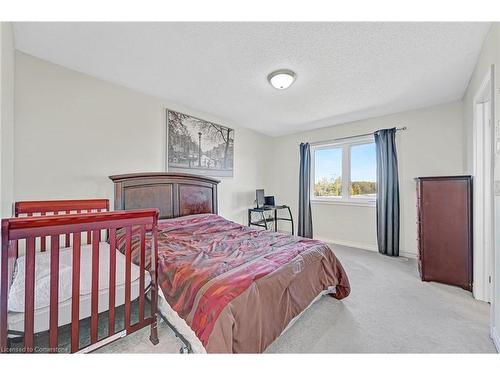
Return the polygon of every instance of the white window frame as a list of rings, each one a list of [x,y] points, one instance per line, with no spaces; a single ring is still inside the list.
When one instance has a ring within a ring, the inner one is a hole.
[[[375,207],[376,203],[376,198],[352,198],[349,194],[349,186],[351,182],[351,147],[359,145],[374,143],[374,138],[372,134],[367,136],[362,136],[334,142],[322,143],[314,145],[311,145],[311,175],[310,194],[312,203],[321,204],[338,204]],[[315,150],[330,149],[332,148],[338,148],[342,149],[342,196],[328,196],[318,197],[314,195],[315,175]]]

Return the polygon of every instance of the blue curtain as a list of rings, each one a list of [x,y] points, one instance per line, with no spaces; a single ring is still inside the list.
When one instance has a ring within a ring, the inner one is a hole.
[[[378,250],[382,254],[392,256],[399,256],[400,213],[399,200],[398,165],[395,140],[396,128],[379,130],[374,133],[376,146],[377,168],[377,201],[376,205]]]
[[[300,143],[300,159],[299,182],[299,205],[298,228],[298,235],[304,237],[309,238],[313,238],[312,215],[311,210],[310,195],[311,167],[310,145],[306,143]]]

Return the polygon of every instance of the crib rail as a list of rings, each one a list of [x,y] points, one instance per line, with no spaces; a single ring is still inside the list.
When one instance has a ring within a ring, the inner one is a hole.
[[[38,201],[17,201],[14,206],[15,216],[18,217],[24,214],[27,216],[32,216],[38,214],[45,215],[48,213],[53,213],[56,215],[62,213],[66,214],[71,212],[80,213],[100,212],[103,210],[109,211],[109,199],[82,199],[80,200],[60,200]]]
[[[19,241],[25,241],[26,269],[24,319],[24,352],[34,352],[35,331],[34,322],[35,300],[35,260],[37,255],[36,238],[48,238],[50,246],[50,294],[49,317],[49,352],[58,352],[58,309],[60,237],[72,238],[72,250],[71,328],[71,352],[90,351],[96,348],[99,344],[133,332],[148,325],[152,328],[150,338],[153,343],[158,343],[156,328],[157,298],[156,272],[157,264],[157,231],[158,209],[145,210],[65,214],[21,217],[2,220],[2,242],[0,280],[0,352],[9,352],[8,341],[8,295]],[[84,348],[80,347],[79,323],[80,319],[80,256],[82,233],[90,233],[87,238],[91,247],[90,345]],[[101,231],[107,231],[109,235],[110,252],[109,274],[108,335],[104,338],[98,338],[99,300],[99,245]],[[115,332],[116,276],[116,261],[117,229],[125,228],[126,235],[125,254],[125,329],[119,332]],[[132,228],[139,228],[140,240],[139,313],[138,322],[131,324],[131,266]],[[145,316],[145,282],[146,232],[151,234],[150,255],[151,259],[149,271],[151,278],[151,307],[149,316]],[[32,202],[24,202],[15,208],[17,213],[43,212],[42,207]],[[64,201],[72,204],[56,206],[64,211],[86,210],[90,206],[74,204],[75,201]],[[108,209],[100,199],[96,209]]]
[[[109,211],[109,199],[83,199],[79,200],[59,200],[37,201],[19,201],[14,204],[14,213],[15,217],[20,217],[24,216],[28,217],[35,216],[58,215],[76,213],[78,214],[83,213],[102,212]],[[46,239],[43,235],[40,239],[41,246],[40,251],[46,251]],[[66,233],[64,236],[64,242],[66,247],[70,247],[70,234]],[[91,238],[91,234],[89,230],[86,235],[87,243],[90,244]]]

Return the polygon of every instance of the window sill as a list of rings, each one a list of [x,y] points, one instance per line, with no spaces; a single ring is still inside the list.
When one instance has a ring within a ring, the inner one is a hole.
[[[376,205],[376,201],[374,200],[361,200],[351,199],[347,200],[343,199],[321,199],[315,198],[317,199],[311,199],[311,203],[313,204],[317,204],[324,205],[322,204],[331,205],[347,205],[354,206],[371,207],[375,207]]]

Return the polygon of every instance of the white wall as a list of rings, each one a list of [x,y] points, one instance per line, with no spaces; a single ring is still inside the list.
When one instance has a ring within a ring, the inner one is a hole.
[[[245,223],[246,209],[253,204],[256,188],[264,185],[266,160],[265,151],[269,149],[271,138],[238,126],[225,120],[189,109],[106,82],[18,52],[16,58],[15,194],[15,200],[106,197],[113,199],[113,186],[108,175],[144,171],[162,171],[164,166],[166,137],[165,124],[165,109],[170,108],[235,128],[235,165],[234,178],[224,178],[219,187],[219,213],[230,219]]]
[[[473,173],[473,100],[479,88],[493,64],[495,77],[494,88],[496,95],[494,100],[495,110],[495,126],[497,134],[500,134],[500,89],[500,79],[498,76],[500,72],[500,25],[494,22],[483,44],[482,49],[472,76],[464,96],[463,102],[464,124],[464,143],[467,151],[465,155],[465,160],[468,172]],[[495,194],[495,256],[494,277],[493,316],[492,322],[494,329],[492,333],[496,338],[497,351],[500,350],[500,239],[500,191]],[[494,179],[496,184],[500,187],[500,154],[495,155],[494,170]]]
[[[0,101],[0,195],[1,200],[0,207],[0,216],[10,216],[13,199],[14,179],[14,44],[12,27],[10,23],[2,22],[0,25],[0,71],[1,80]]]
[[[402,255],[415,257],[417,253],[416,234],[416,195],[414,178],[420,176],[464,174],[462,106],[461,101],[447,104],[380,117],[287,136],[274,139],[275,161],[272,174],[273,178],[266,193],[274,193],[280,203],[287,203],[292,206],[295,217],[297,216],[299,156],[299,143],[304,142],[313,142],[366,133],[383,128],[407,126],[408,130],[397,134],[397,146],[399,161],[400,193],[401,199],[401,240],[400,251]],[[313,203],[313,217],[314,237],[331,242],[350,245],[373,250],[377,250],[375,208],[323,203]]]

